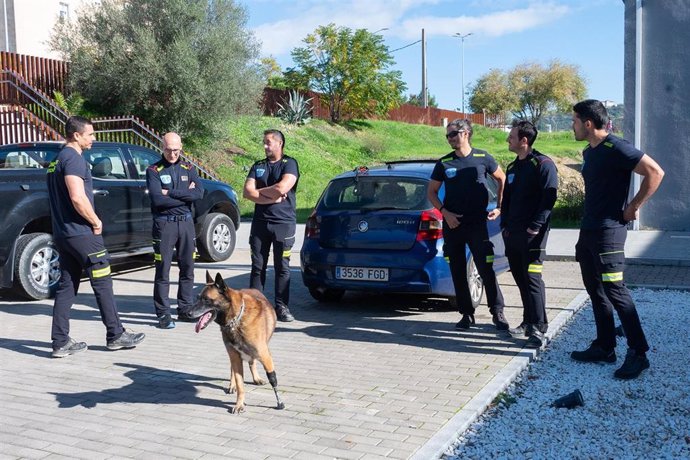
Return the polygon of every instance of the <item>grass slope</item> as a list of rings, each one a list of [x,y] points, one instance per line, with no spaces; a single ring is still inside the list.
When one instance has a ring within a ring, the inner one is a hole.
[[[249,168],[256,161],[264,158],[262,134],[265,129],[278,128],[286,135],[285,153],[297,159],[301,173],[297,197],[299,222],[304,222],[311,211],[328,181],[337,174],[360,165],[375,165],[391,160],[433,158],[438,158],[451,151],[444,137],[445,128],[377,120],[354,121],[343,125],[335,125],[318,119],[304,126],[286,125],[276,117],[238,117],[227,124],[229,142],[219,149],[211,149],[201,155],[240,195]],[[576,142],[570,132],[540,133],[535,148],[553,157],[568,158],[579,161],[583,144]],[[507,150],[506,133],[500,130],[476,126],[472,140],[473,146],[486,150],[494,156],[504,169],[515,155]],[[253,203],[240,198],[241,215],[247,217],[253,213]]]

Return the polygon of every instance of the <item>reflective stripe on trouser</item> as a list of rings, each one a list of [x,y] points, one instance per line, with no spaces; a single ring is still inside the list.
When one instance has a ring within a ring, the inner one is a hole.
[[[289,266],[291,250],[295,242],[296,223],[271,223],[254,219],[252,223],[249,240],[252,264],[250,278],[250,287],[262,291],[264,290],[269,253],[272,246],[275,275],[275,285],[274,295],[275,307],[282,306],[288,307],[290,296],[290,270]]]
[[[491,312],[504,309],[504,300],[496,279],[492,265],[494,257],[493,245],[489,239],[486,223],[464,223],[454,229],[450,229],[444,221],[443,227],[444,243],[443,251],[445,257],[449,257],[449,263],[460,314],[474,314],[475,309],[472,304],[471,296],[467,280],[467,264],[466,247],[468,247],[472,256],[485,288],[487,303]]]
[[[543,267],[543,265],[541,264],[529,264],[528,267],[528,273],[542,273]]]
[[[596,342],[605,349],[613,349],[616,345],[615,323],[613,309],[617,312],[626,335],[628,347],[640,352],[648,351],[649,347],[641,325],[637,311],[624,281],[624,265],[625,261],[624,248],[627,232],[625,226],[595,230],[581,230],[576,247],[576,258],[580,264],[583,281],[592,302],[597,332]]]
[[[543,260],[549,229],[543,227],[535,237],[529,237],[526,231],[510,232],[508,237],[504,238],[506,254],[513,277],[519,290],[523,308],[523,323],[535,326],[542,332],[546,332],[548,328],[548,321],[546,313],[546,296],[545,287],[542,276],[543,266]]]
[[[179,276],[177,296],[177,306],[178,314],[188,312],[193,306],[194,260],[193,256],[196,251],[195,242],[196,238],[193,221],[189,220],[183,221],[169,221],[162,219],[154,219],[152,232],[154,247],[154,259],[156,254],[160,254],[160,260],[156,260],[155,268],[153,297],[155,312],[158,317],[170,314],[169,285],[169,276],[174,253],[176,252],[179,271]]]
[[[68,238],[56,239],[55,243],[60,255],[61,278],[56,293],[53,310],[52,330],[51,334],[53,347],[61,347],[67,343],[69,335],[69,314],[80,285],[82,270],[86,271],[96,298],[102,321],[106,328],[106,341],[116,339],[124,330],[118,314],[113,292],[110,271],[109,255],[103,244],[102,235],[87,234]]]

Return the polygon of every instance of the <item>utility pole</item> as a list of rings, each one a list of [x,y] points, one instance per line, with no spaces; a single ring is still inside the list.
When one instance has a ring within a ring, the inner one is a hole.
[[[427,76],[426,67],[427,69],[426,62],[426,49],[425,32],[422,28],[422,88],[421,97],[422,95],[422,107],[427,109],[428,105],[428,95],[426,78]]]
[[[464,44],[465,38],[473,34],[472,32],[465,34],[455,33],[453,36],[461,39],[461,82],[462,104],[462,110],[463,116],[465,113],[465,97],[464,74]]]

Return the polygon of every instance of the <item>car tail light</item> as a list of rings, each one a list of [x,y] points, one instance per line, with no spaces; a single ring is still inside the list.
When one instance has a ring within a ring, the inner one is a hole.
[[[313,238],[317,239],[320,235],[320,224],[315,214],[313,212],[307,220],[305,228],[305,238]]]
[[[436,209],[422,211],[420,223],[416,239],[417,241],[436,240],[442,238],[442,224],[443,218],[441,213]]]

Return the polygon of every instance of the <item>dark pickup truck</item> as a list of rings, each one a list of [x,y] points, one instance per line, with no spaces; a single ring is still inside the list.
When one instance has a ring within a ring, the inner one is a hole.
[[[12,288],[21,295],[30,299],[41,299],[52,296],[60,276],[59,256],[52,242],[52,231],[46,180],[46,168],[64,145],[59,142],[37,142],[0,146],[0,288]],[[161,154],[148,148],[124,143],[97,142],[83,154],[92,169],[96,212],[104,225],[103,235],[106,247],[114,258],[152,252],[151,234],[152,222],[150,199],[146,185],[146,167],[160,160]],[[197,247],[200,258],[205,261],[221,261],[229,258],[235,247],[236,232],[240,224],[236,193],[228,184],[203,178],[205,191],[203,198],[195,203],[195,223],[197,234]]]

